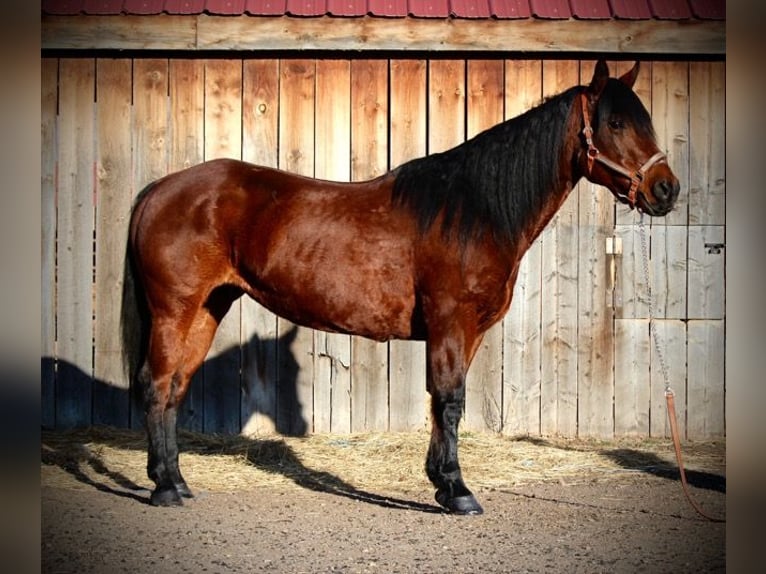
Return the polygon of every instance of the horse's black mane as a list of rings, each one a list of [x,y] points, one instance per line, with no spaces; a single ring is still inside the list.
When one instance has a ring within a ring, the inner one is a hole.
[[[546,194],[554,193],[553,184],[559,168],[558,163],[567,123],[574,99],[584,88],[576,85],[521,115],[492,127],[453,149],[409,161],[394,170],[393,202],[410,207],[416,215],[421,232],[428,230],[440,213],[444,212],[443,229],[445,235],[455,230],[463,242],[488,230],[498,239],[515,239],[529,222],[529,217],[539,213],[546,200]],[[594,121],[594,129],[602,118],[607,118],[613,112],[625,113],[641,130],[652,129],[649,116],[632,90],[617,80],[610,79],[600,98]]]

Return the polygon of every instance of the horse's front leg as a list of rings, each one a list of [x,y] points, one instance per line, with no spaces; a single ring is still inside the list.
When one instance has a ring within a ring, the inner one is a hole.
[[[428,356],[428,389],[431,395],[432,409],[432,434],[426,462],[426,473],[437,489],[435,497],[438,503],[451,512],[457,514],[483,514],[483,509],[464,482],[458,460],[458,428],[465,402],[465,376],[476,345],[472,344],[470,349],[466,350],[461,340],[447,338],[441,342],[429,341]]]

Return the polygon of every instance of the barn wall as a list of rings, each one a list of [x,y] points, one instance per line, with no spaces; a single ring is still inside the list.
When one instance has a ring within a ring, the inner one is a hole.
[[[120,366],[119,303],[125,237],[131,201],[147,183],[167,173],[216,157],[233,157],[317,177],[340,180],[362,180],[380,174],[406,160],[448,148],[570,86],[589,81],[594,62],[561,60],[283,59],[144,59],[44,58],[42,64],[42,279],[42,424],[60,428],[96,424],[140,427],[141,413]],[[663,342],[659,352],[649,336],[649,310],[637,214],[616,203],[605,189],[581,182],[523,260],[510,314],[485,337],[469,375],[464,428],[515,434],[581,436],[666,436],[664,360],[687,438],[724,437],[724,295],[725,245],[724,62],[644,62],[636,89],[653,116],[656,134],[684,188],[678,208],[668,217],[645,222],[656,326]],[[206,362],[194,378],[181,418],[184,427],[206,432],[284,433],[419,429],[428,425],[424,343],[394,342],[385,344],[297,327],[244,298],[235,304],[223,323]],[[628,70],[629,62],[612,62],[613,74]]]

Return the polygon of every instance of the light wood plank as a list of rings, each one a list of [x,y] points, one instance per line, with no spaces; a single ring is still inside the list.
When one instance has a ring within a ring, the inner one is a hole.
[[[650,269],[652,305],[652,313],[655,318],[676,319],[687,318],[687,227],[674,225],[660,226],[654,225],[650,228],[646,227],[650,237]],[[639,252],[638,257],[641,257],[640,269],[641,275],[637,280],[646,282],[643,278],[643,258]]]
[[[174,59],[169,61],[168,80],[170,115],[172,121],[168,127],[170,136],[168,146],[168,171],[172,172],[187,168],[204,160],[204,60]],[[204,368],[200,368],[192,377],[186,396],[179,409],[178,424],[183,428],[199,432],[204,431]]]
[[[485,334],[470,368],[466,382],[465,429],[499,432],[502,427],[502,406],[503,328],[502,323],[498,323],[488,330]],[[469,60],[467,64],[467,110],[466,117],[467,137],[470,138],[504,120],[504,62],[500,60]]]
[[[536,435],[540,433],[540,392],[541,376],[540,369],[541,335],[540,321],[541,305],[541,271],[542,239],[538,238],[530,247],[521,262],[509,312],[504,322],[503,411],[503,432],[507,434]],[[505,66],[505,118],[510,119],[537,105],[542,98],[542,62],[538,60],[507,60]]]
[[[56,392],[56,426],[62,428],[91,424],[92,404],[93,270],[95,121],[94,106],[95,80],[95,61],[91,59],[62,59],[60,63],[58,148],[59,156],[59,174],[57,224],[57,280],[56,289],[57,311],[57,343],[58,365]]]
[[[678,417],[679,428],[681,436],[685,436],[686,422],[685,411],[687,387],[687,365],[684,359],[687,355],[687,328],[685,320],[659,319],[654,322],[657,336],[656,343],[653,335],[647,339],[651,348],[651,366],[650,385],[651,389],[650,422],[649,434],[653,437],[671,437],[665,394],[665,388],[668,383],[675,394],[675,405]],[[660,352],[656,351],[659,345]]]
[[[724,351],[725,335],[724,320],[691,320],[688,325],[688,362],[687,423],[686,438],[693,440],[701,440],[715,438],[725,437],[725,392],[724,371],[725,355]]]
[[[392,60],[390,70],[391,165],[397,166],[408,160],[426,155],[427,147],[427,114],[426,110],[427,92],[427,64],[425,60]],[[427,420],[425,382],[426,378],[425,343],[393,340],[389,343],[390,431],[409,431],[425,428]]]
[[[541,405],[541,434],[562,434],[568,436],[577,436],[577,281],[578,239],[577,228],[579,191],[574,189],[542,234],[542,327],[543,331]],[[543,66],[543,92],[546,96],[558,93],[579,83],[579,68],[577,62],[565,61],[544,61]]]
[[[311,177],[315,171],[315,61],[306,59],[291,60],[281,60],[280,65],[279,147],[279,167],[288,171]],[[278,352],[277,431],[288,434],[300,434],[306,430],[311,431],[313,418],[313,389],[315,352],[313,330],[299,327],[279,317],[278,322],[279,347]]]
[[[352,60],[351,66],[351,134],[352,180],[356,181],[369,179],[385,172],[388,168],[388,66],[385,60]],[[389,421],[388,395],[388,345],[353,336],[352,343],[351,387],[351,431],[387,430]]]
[[[577,295],[578,318],[577,335],[578,366],[577,371],[578,415],[578,436],[612,438],[614,425],[613,408],[614,385],[613,381],[614,353],[613,310],[611,302],[613,296],[609,265],[610,261],[606,253],[606,238],[612,236],[614,217],[614,201],[611,195],[583,178],[579,184],[579,230],[578,237],[579,249]],[[580,83],[586,84],[590,81],[595,62],[582,62]]]
[[[689,171],[689,101],[688,64],[684,62],[655,62],[652,67],[652,102],[651,113],[659,148],[667,153],[669,165],[677,177],[682,190],[673,211],[664,217],[652,218],[652,225],[684,225],[688,224],[690,178]]]
[[[725,273],[726,267],[725,230],[724,226],[699,226],[693,225],[688,227],[688,319],[723,319],[725,315]]]
[[[465,140],[465,62],[461,60],[430,60],[428,64],[429,69],[428,104],[429,115],[428,154],[442,152],[455,146]]]
[[[168,15],[163,14],[148,16],[42,16],[42,47],[47,50],[66,49],[262,50],[293,50],[298,46],[303,50],[337,50],[440,51],[455,52],[478,51],[578,53],[713,54],[723,55],[726,51],[725,21],[654,20],[650,21],[612,20],[491,20],[424,18],[386,18],[372,17],[350,18],[321,17],[317,18],[251,17]]]
[[[244,297],[241,302],[243,351],[242,380],[243,384],[242,403],[242,433],[246,435],[271,434],[276,432],[278,371],[277,366],[278,335],[277,316],[248,297]],[[243,160],[270,167],[278,167],[279,76],[279,59],[257,59],[243,61]]]
[[[133,125],[132,134],[134,196],[150,183],[168,173],[169,148],[168,143],[169,130],[168,121],[168,59],[148,58],[133,60]],[[145,417],[140,391],[131,391],[131,428],[143,430]]]
[[[699,225],[723,225],[725,221],[726,142],[725,109],[726,70],[724,62],[691,62],[689,66],[690,82],[689,117],[689,128],[691,145],[689,153],[690,167],[689,196],[689,223]]]
[[[351,109],[350,94],[350,62],[346,60],[316,60],[316,127],[315,174],[316,178],[338,181],[350,181],[350,122]],[[347,335],[315,331],[314,420],[314,432],[351,432],[351,405],[350,401],[351,385],[351,338]]]
[[[636,225],[616,225],[614,229],[614,237],[621,245],[622,253],[616,256],[614,305],[615,317],[619,319],[649,318],[648,293],[649,285],[645,279],[644,260],[640,230]],[[651,234],[649,226],[645,226],[644,232],[646,255],[648,259]]]
[[[58,58],[42,58],[41,63],[41,359],[41,425],[46,428],[55,427],[55,411],[56,307],[55,297],[56,287],[56,230],[57,144]]]
[[[240,301],[236,300],[220,324],[203,367],[205,383],[204,426],[205,432],[235,434],[241,430],[240,411],[240,380],[241,358],[240,324],[241,318]],[[205,124],[204,153],[205,160],[220,158],[241,158],[242,96],[242,60],[205,60],[204,92],[205,102],[204,120]]]
[[[620,436],[645,436],[649,433],[650,423],[649,415],[651,382],[651,351],[648,337],[649,323],[647,319],[616,319],[615,324],[615,357],[614,378],[615,435]]]
[[[93,406],[93,423],[125,427],[129,424],[130,406],[129,395],[130,381],[126,379],[121,360],[122,354],[120,308],[115,303],[115,294],[122,293],[124,262],[129,219],[132,201],[131,177],[132,161],[131,138],[132,63],[130,59],[109,60],[99,59],[97,63],[97,147],[95,307],[94,337],[95,341]]]

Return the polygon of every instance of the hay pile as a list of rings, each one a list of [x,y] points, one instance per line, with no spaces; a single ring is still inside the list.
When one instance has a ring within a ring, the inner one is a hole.
[[[193,489],[212,492],[231,492],[254,489],[261,486],[368,492],[391,495],[430,491],[431,487],[424,473],[424,462],[429,440],[427,431],[405,433],[370,433],[347,435],[315,435],[305,438],[220,436],[181,432],[179,441],[181,446],[180,464],[185,477]],[[460,456],[465,478],[475,490],[508,488],[524,484],[555,481],[571,484],[597,481],[644,472],[676,472],[672,445],[668,439],[606,441],[519,437],[467,432],[460,435]],[[42,485],[76,488],[96,487],[129,490],[148,489],[153,486],[146,476],[146,439],[142,432],[104,428],[62,432],[42,431]],[[725,443],[684,444],[684,460],[687,468],[724,474]]]

